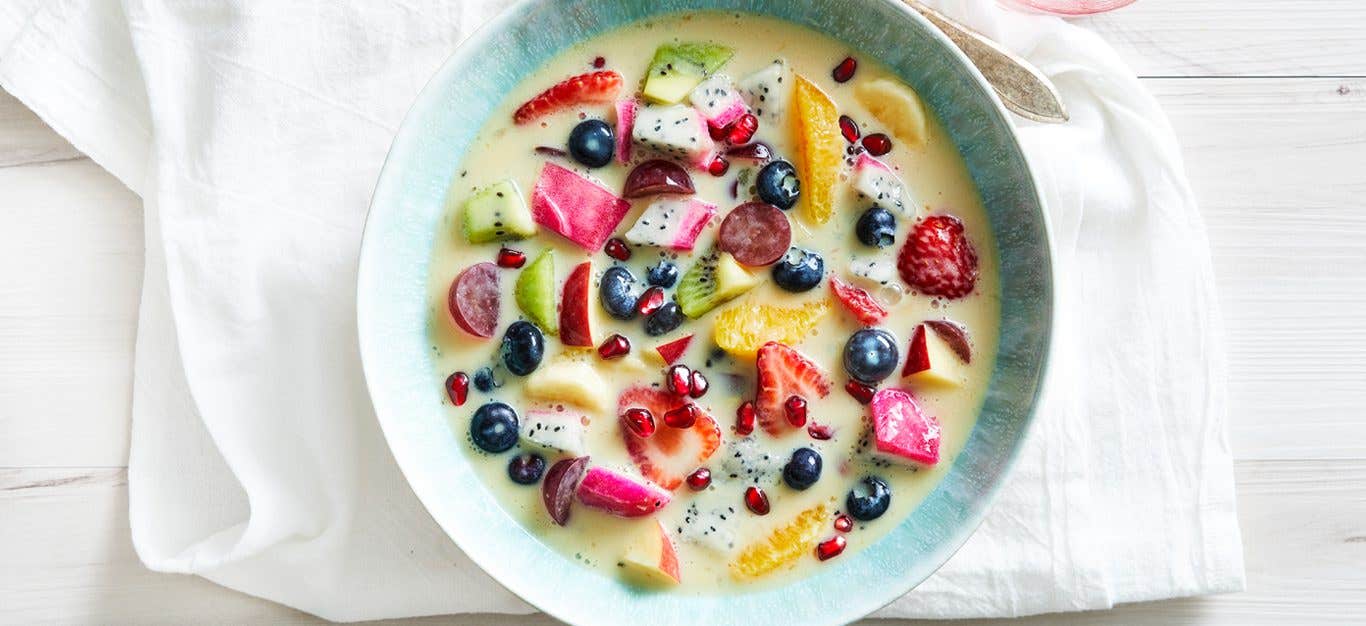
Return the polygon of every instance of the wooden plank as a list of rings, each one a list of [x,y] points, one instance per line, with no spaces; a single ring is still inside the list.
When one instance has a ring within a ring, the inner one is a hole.
[[[65,160],[82,157],[80,152],[49,128],[40,118],[12,96],[0,89],[0,168],[19,164]]]

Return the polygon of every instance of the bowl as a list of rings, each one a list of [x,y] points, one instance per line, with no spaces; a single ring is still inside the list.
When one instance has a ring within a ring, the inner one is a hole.
[[[1005,110],[981,75],[939,31],[903,4],[889,0],[524,0],[505,11],[462,44],[422,90],[397,133],[374,192],[362,243],[358,280],[358,332],[365,374],[378,419],[400,469],[435,520],[475,563],[515,594],[562,621],[583,624],[817,624],[850,622],[879,608],[922,582],[951,556],[978,525],[1017,454],[1031,419],[1047,359],[1053,304],[1052,275],[1046,219],[1036,185]],[[700,8],[766,14],[828,33],[860,54],[877,58],[914,87],[942,120],[966,162],[988,212],[1001,263],[1002,319],[997,361],[978,422],[944,479],[902,523],[865,550],[830,563],[816,574],[783,586],[720,595],[642,591],[577,563],[546,546],[508,515],[475,473],[461,433],[450,428],[431,357],[428,335],[428,263],[457,159],[508,90],[559,51],[580,40],[644,18]]]

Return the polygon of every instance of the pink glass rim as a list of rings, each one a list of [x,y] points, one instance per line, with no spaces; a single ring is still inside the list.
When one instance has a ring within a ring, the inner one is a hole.
[[[1098,13],[1117,9],[1131,4],[1136,0],[1005,0],[1009,3],[1040,11],[1062,15],[1084,15]]]

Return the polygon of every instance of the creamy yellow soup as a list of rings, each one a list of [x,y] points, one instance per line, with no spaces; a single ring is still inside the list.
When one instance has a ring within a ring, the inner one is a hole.
[[[566,77],[591,71],[596,57],[624,77],[623,97],[637,88],[657,45],[681,41],[717,42],[734,48],[734,55],[720,71],[739,79],[780,58],[827,94],[841,113],[858,122],[864,135],[887,129],[853,94],[858,84],[892,75],[874,59],[853,54],[859,64],[851,81],[837,84],[831,70],[852,51],[829,37],[785,22],[751,15],[700,13],[640,22],[577,44],[525,78],[490,116],[467,153],[455,161],[445,217],[432,254],[429,289],[431,340],[437,366],[432,391],[446,395],[442,384],[450,374],[492,367],[500,386],[487,394],[472,388],[462,407],[447,401],[447,418],[481,473],[488,493],[453,484],[473,497],[492,497],[534,537],[597,574],[623,578],[623,560],[648,527],[660,520],[676,553],[680,580],[671,592],[702,593],[783,584],[822,568],[815,545],[838,535],[848,543],[837,559],[848,559],[905,519],[950,467],[975,424],[995,357],[999,314],[997,258],[983,206],[963,162],[942,126],[931,115],[923,143],[892,136],[894,148],[880,159],[896,170],[918,215],[949,213],[961,219],[979,260],[980,274],[973,294],[951,300],[870,287],[891,313],[879,326],[895,335],[903,362],[912,332],[923,319],[951,319],[968,329],[973,352],[960,385],[922,384],[901,378],[901,364],[880,386],[908,389],[942,428],[941,458],[934,467],[918,469],[870,455],[868,408],[846,393],[842,354],[847,337],[862,326],[833,299],[826,284],[799,294],[776,287],[767,268],[749,268],[763,283],[731,302],[659,338],[645,335],[641,320],[619,321],[598,310],[597,279],[613,263],[626,266],[643,282],[648,267],[667,257],[683,271],[715,243],[718,222],[734,207],[751,199],[757,165],[733,158],[724,176],[690,169],[697,197],[717,205],[720,214],[701,234],[692,253],[632,245],[632,259],[622,264],[601,252],[589,253],[545,228],[521,241],[469,244],[461,232],[461,205],[477,190],[509,178],[527,200],[546,161],[589,175],[619,195],[631,164],[588,169],[569,158],[535,152],[538,145],[563,149],[571,129],[584,118],[616,119],[612,104],[589,104],[548,115],[529,125],[513,125],[512,114],[522,103]],[[556,280],[563,282],[575,264],[593,262],[593,340],[599,343],[615,332],[628,338],[633,349],[625,359],[603,360],[592,349],[565,348],[555,336],[547,335],[542,367],[566,359],[584,360],[600,375],[610,397],[633,385],[663,383],[666,367],[652,354],[654,347],[690,333],[695,338],[680,362],[703,372],[712,384],[697,404],[720,424],[721,448],[697,466],[709,468],[713,483],[698,493],[685,484],[672,491],[672,502],[650,516],[623,519],[575,502],[567,525],[557,526],[548,516],[538,485],[523,486],[508,480],[508,462],[517,455],[535,453],[551,464],[569,455],[523,443],[507,452],[489,455],[468,442],[471,416],[479,406],[497,399],[523,414],[537,408],[559,408],[586,416],[586,447],[592,463],[640,478],[640,471],[625,450],[615,399],[607,411],[530,399],[521,378],[499,366],[499,339],[507,325],[523,316],[513,298],[518,269],[500,269],[501,300],[498,332],[491,338],[477,338],[452,325],[446,310],[452,279],[472,264],[494,260],[501,247],[517,249],[533,260],[545,247],[556,250]],[[713,344],[713,321],[722,310],[757,303],[796,307],[824,299],[830,309],[810,333],[792,346],[823,368],[833,383],[826,398],[808,398],[810,421],[830,427],[833,437],[819,441],[799,427],[777,438],[758,428],[748,437],[735,433],[736,408],[755,394],[755,361],[727,355]],[[837,179],[833,220],[815,227],[790,210],[794,244],[823,255],[826,274],[858,284],[848,269],[853,259],[895,259],[913,220],[899,217],[896,244],[879,250],[858,242],[853,224],[870,202],[852,191],[847,161]],[[802,536],[799,556],[758,577],[737,575],[734,563],[740,555],[815,506],[821,513],[820,530]],[[855,482],[867,475],[881,476],[892,488],[891,508],[880,517],[841,533],[834,525]],[[727,462],[739,446],[768,454],[774,465],[757,480],[772,508],[765,516],[748,511],[742,493],[755,482]],[[812,487],[799,491],[784,485],[780,467],[799,446],[815,449],[823,459],[823,473]],[[764,121],[754,139],[772,146],[776,157],[792,161],[797,148],[790,123]],[[720,532],[698,537],[696,515],[728,511]],[[639,198],[616,230],[618,236],[630,227],[652,199]],[[636,145],[634,162],[653,157]]]

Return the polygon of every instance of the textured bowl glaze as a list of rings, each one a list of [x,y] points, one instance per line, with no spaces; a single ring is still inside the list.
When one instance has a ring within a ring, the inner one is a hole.
[[[431,80],[411,108],[394,141],[374,194],[362,245],[358,284],[358,323],[361,352],[371,397],[392,452],[416,494],[452,539],[489,574],[526,601],[560,619],[577,624],[822,624],[850,622],[877,609],[920,583],[948,559],[977,526],[1016,455],[1030,422],[1045,367],[1052,319],[1053,285],[1046,219],[1034,181],[1004,109],[977,71],[938,31],[899,2],[883,0],[524,0],[498,16],[461,46]],[[828,564],[811,577],[780,587],[722,595],[644,592],[580,565],[542,544],[504,511],[473,470],[462,438],[448,423],[430,355],[427,285],[430,256],[458,155],[462,155],[488,115],[515,83],[571,44],[643,18],[698,9],[718,9],[770,15],[828,33],[863,55],[879,59],[914,87],[945,124],[965,161],[984,201],[999,250],[1003,317],[995,368],[980,419],[945,479],[907,519],[868,549]]]

